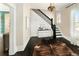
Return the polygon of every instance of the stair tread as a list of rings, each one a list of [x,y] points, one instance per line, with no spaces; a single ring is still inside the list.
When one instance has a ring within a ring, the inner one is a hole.
[[[58,37],[64,37],[62,36],[55,36]]]
[[[62,34],[56,34],[56,36],[62,36]]]
[[[63,34],[61,33],[55,33],[58,34]]]
[[[59,31],[61,30],[57,30],[55,31]]]
[[[62,33],[60,31],[56,31],[56,33]]]

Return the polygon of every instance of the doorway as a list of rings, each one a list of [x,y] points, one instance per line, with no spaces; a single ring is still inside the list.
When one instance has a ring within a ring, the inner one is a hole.
[[[9,13],[10,10],[8,9],[10,8],[3,4],[0,4],[0,55],[8,55],[9,51],[9,40],[10,28],[10,11]]]

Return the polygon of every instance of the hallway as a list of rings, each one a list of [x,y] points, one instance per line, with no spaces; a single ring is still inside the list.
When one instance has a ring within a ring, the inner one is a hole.
[[[52,42],[48,45],[50,45],[54,46],[51,44],[55,41],[57,41],[64,42],[67,46],[65,47],[69,47],[69,49],[74,51],[78,56],[79,54],[79,11],[78,7],[79,9],[79,4],[77,3],[17,3],[13,4],[5,3],[7,4],[3,4],[5,5],[9,8],[8,9],[4,9],[1,11],[0,12],[1,17],[0,22],[1,22],[0,25],[1,25],[0,28],[0,38],[1,36],[0,44],[1,49],[0,52],[2,52],[2,50],[7,52],[8,50],[8,55],[16,55],[14,56],[18,55],[31,56],[33,55],[34,47],[40,42],[45,39],[47,43],[48,42]],[[6,11],[4,13],[4,10],[8,10]],[[50,47],[51,49],[49,50],[52,50],[51,46]],[[4,46],[1,45],[2,43]],[[6,21],[5,19],[6,17]],[[6,13],[8,14],[5,14]]]

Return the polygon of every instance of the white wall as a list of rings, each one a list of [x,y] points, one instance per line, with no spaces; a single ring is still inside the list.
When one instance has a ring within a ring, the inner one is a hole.
[[[46,26],[45,27],[50,29],[51,28],[50,25],[39,16],[35,13],[36,14],[33,14],[30,12],[30,8],[32,8],[32,6],[28,3],[26,4],[16,4],[16,41],[17,51],[21,51],[24,50],[31,36],[37,36],[37,33],[36,33],[39,26],[40,25]],[[29,14],[31,13],[31,15]],[[32,12],[33,12],[33,11],[32,10]],[[36,21],[37,21],[37,22],[36,23]],[[37,28],[37,29],[36,30],[36,28]]]
[[[23,49],[23,4],[19,3],[20,4],[16,4],[16,39],[17,51],[19,51]]]
[[[32,9],[43,9],[47,10],[47,7],[51,4],[49,3],[30,3]]]
[[[31,9],[31,36],[37,36],[38,33],[38,29],[40,26],[44,28],[51,29],[51,27],[46,21],[33,11]]]
[[[15,54],[17,50],[16,41],[16,4],[4,4],[7,5],[10,9],[10,32],[9,45],[9,55],[11,55]]]
[[[26,3],[28,4],[24,4],[23,7],[23,48],[24,50],[27,44],[30,39],[30,4]]]
[[[42,12],[46,14],[49,18],[54,18],[54,16],[53,12],[51,12],[47,10],[41,9]]]
[[[60,12],[61,16],[61,23],[58,24],[56,23],[60,28],[60,29],[65,37],[69,38],[70,36],[70,14],[69,10],[65,9],[67,10],[63,10]],[[56,20],[56,22],[57,22],[57,21]]]
[[[30,29],[29,25],[29,21],[30,17],[29,19],[30,15],[30,7],[29,6],[31,5],[27,4],[22,4],[20,3],[16,4],[12,3],[14,4],[4,4],[10,7],[10,15],[11,19],[10,24],[11,22],[10,29],[10,35],[9,48],[9,55],[13,55],[17,52],[19,51],[23,51],[25,49],[26,45],[28,42],[30,38],[30,32],[29,27]],[[27,33],[28,33],[28,34],[27,35]]]
[[[10,45],[9,43],[10,47],[9,50],[10,48],[9,52],[9,55],[13,55],[17,52],[19,51],[23,51],[25,48],[30,38],[30,30],[28,29],[30,29],[29,25],[30,17],[30,5],[29,4],[25,4],[17,3],[19,4],[8,4],[8,7],[10,5],[11,6],[10,10],[11,8],[10,12],[11,10],[11,20],[10,33],[10,43],[9,41]],[[7,5],[7,4],[6,3],[6,5]]]

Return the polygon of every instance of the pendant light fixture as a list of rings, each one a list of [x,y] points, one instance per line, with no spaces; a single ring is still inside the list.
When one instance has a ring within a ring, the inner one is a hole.
[[[53,12],[55,8],[54,3],[50,3],[49,8],[48,6],[48,11],[52,12],[52,10]]]

